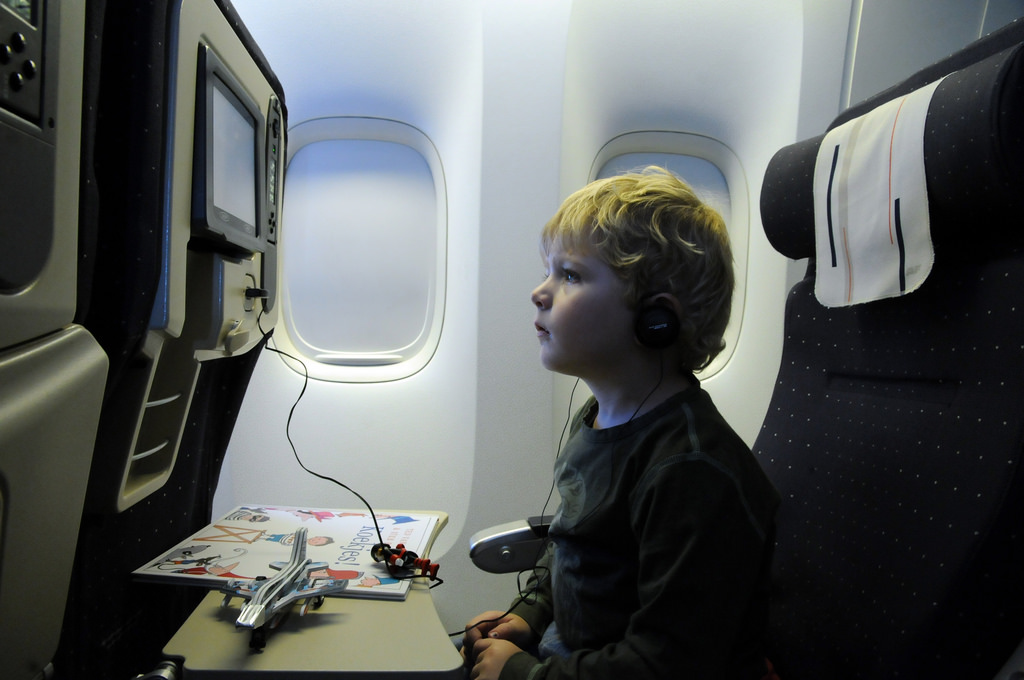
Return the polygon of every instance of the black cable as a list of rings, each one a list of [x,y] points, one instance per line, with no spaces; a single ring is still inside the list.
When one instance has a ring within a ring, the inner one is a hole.
[[[662,384],[664,377],[664,352],[659,353],[659,376],[655,385],[640,403],[627,422],[631,422],[636,416],[644,405]]]
[[[530,596],[536,594],[542,584],[542,577],[537,575],[538,568],[543,569],[549,573],[543,578],[550,578],[550,569],[535,564],[532,570],[537,583],[528,591],[524,593],[521,578],[525,571],[520,572],[517,576],[517,589],[519,593],[519,598],[511,607],[498,617],[481,621],[458,632],[448,633],[449,638],[463,635],[474,628],[487,623],[496,623],[510,614],[521,604],[527,601]],[[664,377],[664,354],[659,354],[659,376],[654,386],[641,401],[627,422],[631,422],[636,416],[644,405],[662,384]],[[567,416],[561,432],[556,452],[556,459],[561,455],[563,440],[572,416],[573,399],[580,381],[578,377],[571,391],[570,396]],[[546,500],[542,509],[541,518],[543,518],[554,491],[556,481],[554,477]],[[535,562],[539,562],[550,541],[546,537],[542,543]]]
[[[358,498],[367,509],[373,522],[378,539],[380,545],[387,545],[384,541],[376,513],[368,501],[359,493],[349,486],[330,476],[315,471],[306,466],[300,458],[290,432],[293,416],[296,408],[304,396],[309,384],[309,376],[308,367],[301,359],[270,345],[271,337],[271,331],[264,331],[260,323],[263,314],[262,310],[257,318],[257,327],[259,331],[267,340],[266,349],[288,359],[295,361],[301,366],[304,380],[302,389],[292,405],[289,411],[286,423],[285,433],[294,457],[300,468],[309,474],[319,479],[333,483],[349,492]],[[384,564],[391,577],[400,580],[429,577],[419,574],[402,575],[394,573],[392,564]],[[437,581],[431,586],[431,589],[445,582],[434,576],[432,580]]]
[[[567,415],[559,439],[555,455],[556,460],[560,456],[562,449],[563,441],[572,417],[573,410],[573,401],[576,389],[580,383],[581,379],[577,378],[571,391],[567,409]],[[553,476],[550,489],[541,513],[542,519],[546,513],[546,509],[549,504],[555,488],[556,481]],[[544,546],[547,545],[545,540]]]
[[[479,621],[475,624],[460,631],[447,633],[449,637],[455,637],[464,634],[473,629],[485,624],[497,622],[510,614],[521,604],[528,601],[530,597],[536,594],[543,582],[542,578],[550,578],[550,569],[546,567],[539,567],[537,564],[547,549],[549,539],[545,538],[537,554],[534,566],[529,570],[520,571],[517,575],[517,591],[520,597],[509,609],[496,618]],[[581,381],[578,377],[571,391],[568,404],[567,415],[560,436],[556,450],[556,459],[561,453],[563,441],[573,414],[573,401],[576,389]],[[522,577],[528,571],[532,571],[537,581],[532,588],[525,592],[521,581]],[[543,518],[554,491],[555,481],[554,477],[541,513],[541,518]],[[537,575],[538,568],[549,573],[543,577]]]

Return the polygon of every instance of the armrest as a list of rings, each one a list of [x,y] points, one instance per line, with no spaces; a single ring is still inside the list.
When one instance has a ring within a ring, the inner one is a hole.
[[[470,558],[478,568],[491,573],[506,573],[522,571],[533,567],[543,551],[546,542],[551,516],[537,516],[524,520],[519,520],[482,530],[474,534],[470,540]]]

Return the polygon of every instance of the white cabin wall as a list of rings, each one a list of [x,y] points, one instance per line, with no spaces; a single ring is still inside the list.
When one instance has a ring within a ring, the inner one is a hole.
[[[888,77],[888,85],[970,40],[933,24],[904,29],[907,42],[932,41],[932,54],[904,53],[875,34],[884,30],[888,0],[729,0],[649,0],[643,4],[603,0],[456,0],[434,3],[344,0],[234,0],[234,5],[284,84],[291,126],[319,116],[381,116],[414,125],[432,139],[444,165],[449,200],[448,275],[444,329],[435,359],[411,378],[381,384],[311,383],[292,422],[292,438],[307,465],[350,484],[377,507],[444,509],[452,519],[432,552],[447,583],[432,592],[444,625],[452,631],[480,610],[504,606],[514,594],[515,577],[484,574],[469,564],[468,537],[479,529],[540,512],[549,488],[555,446],[568,410],[570,382],[539,367],[529,294],[542,272],[536,243],[539,230],[563,197],[588,180],[597,151],[614,136],[636,130],[675,130],[713,137],[734,151],[745,171],[749,215],[746,304],[735,311],[743,325],[735,356],[705,385],[748,443],[756,437],[774,382],[781,351],[783,307],[788,284],[801,268],[773,252],[762,234],[758,207],[761,177],[771,155],[782,146],[822,132],[846,99]],[[302,387],[302,379],[271,353],[263,353],[254,375],[227,455],[215,512],[244,502],[356,507],[359,501],[341,489],[304,474],[293,461],[285,433],[287,413]],[[984,23],[1020,0],[1001,0],[999,12],[973,0],[957,15],[958,0],[912,0],[919,9],[941,3],[945,20]],[[281,247],[287,247],[287,196]],[[873,52],[881,49],[895,50],[883,59]]]
[[[292,436],[306,465],[350,485],[377,507],[439,509],[452,517],[432,553],[448,583],[434,591],[434,601],[446,626],[454,629],[480,610],[504,605],[515,594],[515,578],[480,573],[468,560],[468,538],[479,529],[541,512],[550,482],[552,460],[552,377],[539,366],[530,295],[541,270],[537,245],[540,228],[559,205],[559,140],[568,0],[433,4],[419,16],[405,3],[312,2],[268,3],[235,0],[236,7],[284,84],[291,127],[318,116],[359,115],[388,117],[415,125],[434,141],[444,166],[449,198],[448,275],[444,328],[437,354],[422,372],[401,381],[363,385],[311,381],[292,421]],[[270,353],[263,354],[253,376],[228,453],[216,499],[215,513],[245,502],[357,507],[359,501],[343,490],[304,474],[293,461],[284,433],[287,411],[303,386],[301,378]],[[299,38],[287,29],[302,16],[305,35]],[[331,51],[315,55],[303,51],[314,46]],[[287,194],[282,241],[287,244]]]
[[[733,322],[741,327],[734,354],[719,372],[703,381],[724,415],[746,441],[752,444],[767,408],[781,352],[783,310],[787,261],[770,247],[760,227],[758,205],[762,172],[777,148],[796,140],[803,53],[803,8],[801,2],[711,1],[645,3],[641,14],[634,5],[607,0],[574,3],[570,39],[563,146],[562,188],[565,193],[589,180],[596,155],[609,140],[625,133],[644,130],[681,132],[717,140],[729,148],[742,165],[745,186],[729,186],[732,195],[745,194],[746,214],[732,216],[738,231],[731,224],[738,277],[746,279],[744,304],[733,308]]]
[[[455,543],[467,517],[475,447],[477,360],[477,305],[481,161],[482,43],[479,3],[471,0],[426,6],[397,2],[308,1],[271,3],[236,0],[235,6],[284,85],[291,127],[324,116],[368,116],[394,119],[415,126],[432,140],[442,160],[448,192],[448,268],[444,330],[435,356],[423,370],[401,381],[361,384],[311,381],[292,419],[291,434],[303,462],[314,471],[337,478],[367,498],[375,508],[440,509],[451,513],[451,524],[438,541],[434,556],[443,556]],[[229,447],[215,502],[215,513],[243,503],[294,504],[327,507],[360,507],[359,500],[344,490],[308,475],[297,466],[285,435],[288,412],[303,387],[303,379],[276,355],[266,351],[258,362]],[[380,277],[393,276],[386,253],[369,253],[380,260]],[[287,249],[287,184],[280,247]],[[366,281],[365,294],[372,294],[373,280]]]
[[[444,558],[444,570],[454,587],[435,589],[434,601],[449,630],[456,630],[477,612],[506,606],[515,594],[515,575],[493,575],[478,570],[467,558],[469,539],[477,530],[542,513],[552,477],[554,412],[563,411],[553,396],[553,376],[540,366],[530,293],[542,276],[538,233],[560,204],[558,176],[565,46],[571,0],[517,0],[513,2],[485,2],[483,15],[484,59],[483,147],[481,189],[476,455],[472,485],[462,491],[470,497],[470,514],[454,547]]]
[[[840,110],[840,100],[843,89],[843,76],[847,50],[847,45],[855,0],[832,0],[825,2],[818,0],[803,0],[804,21],[803,26],[803,48],[797,135],[798,141],[820,134]]]
[[[448,583],[433,592],[444,625],[453,630],[480,610],[504,606],[515,593],[515,577],[480,573],[467,560],[468,537],[479,529],[541,512],[550,485],[555,446],[568,411],[569,381],[539,367],[529,294],[540,275],[538,232],[566,194],[588,181],[597,150],[614,136],[633,130],[676,130],[714,137],[738,154],[747,178],[750,255],[744,262],[750,287],[737,352],[724,371],[707,382],[718,403],[750,443],[757,434],[778,365],[786,264],[763,242],[757,208],[761,172],[774,150],[797,138],[803,29],[802,5],[796,0],[765,10],[760,2],[651,2],[647,13],[615,2],[466,2],[432,7],[430,21],[376,2],[373,11],[356,2],[276,3],[236,0],[237,8],[284,84],[291,126],[324,115],[376,115],[414,124],[434,141],[445,167],[450,204],[448,283],[445,324],[437,355],[423,371],[403,381],[364,385],[311,382],[292,422],[293,437],[306,465],[348,483],[379,507],[444,509],[452,518],[433,552]],[[286,413],[301,388],[301,379],[269,352],[260,359],[233,437],[217,497],[217,512],[244,502],[355,507],[357,501],[345,492],[306,475],[294,464],[284,434]],[[302,15],[304,35],[296,37],[285,29]],[[437,51],[458,52],[460,59],[437,57]],[[282,241],[287,244],[287,194]],[[439,75],[423,66],[440,60]],[[302,51],[315,44],[323,53],[311,55]]]

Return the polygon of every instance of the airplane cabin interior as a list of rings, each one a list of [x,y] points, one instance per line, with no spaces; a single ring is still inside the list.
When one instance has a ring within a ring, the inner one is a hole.
[[[529,295],[539,276],[538,234],[564,198],[591,180],[657,164],[688,180],[726,218],[737,282],[722,354],[696,375],[779,491],[766,652],[781,680],[911,678],[1024,679],[1024,231],[1014,226],[1024,208],[1024,0],[649,0],[449,0],[427,3],[342,0],[0,0],[0,679],[464,678],[462,659],[452,641],[472,615],[510,602],[538,550],[538,517],[554,513],[552,470],[567,419],[587,397],[585,387],[539,366]],[[263,580],[231,573],[256,540],[273,539],[257,522],[290,506],[299,543],[270,566],[292,585],[315,567],[344,580],[367,573],[330,571],[376,539],[320,546],[312,540],[326,519],[368,512],[381,538],[379,518],[397,527],[428,513],[436,522],[418,554],[378,542],[372,559],[420,570],[391,600],[348,590],[304,603],[248,630],[214,581],[140,578],[142,568],[162,562],[227,579],[252,603]],[[884,256],[860,244],[855,227],[883,216],[896,227]],[[224,532],[210,559],[177,548],[212,525]]]

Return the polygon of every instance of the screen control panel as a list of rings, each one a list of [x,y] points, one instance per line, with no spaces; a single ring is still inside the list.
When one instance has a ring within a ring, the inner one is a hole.
[[[272,95],[269,102],[267,119],[266,164],[266,225],[269,241],[276,244],[277,240],[277,231],[279,216],[280,176],[282,152],[285,142],[285,132],[283,128],[281,106],[277,97]]]
[[[278,230],[281,217],[281,201],[283,177],[283,160],[286,141],[286,134],[281,104],[276,96],[272,95],[268,105],[266,139],[265,151],[266,155],[265,171],[266,175],[265,206],[264,212],[268,244],[262,258],[262,281],[266,294],[263,298],[263,310],[267,313],[271,312],[275,304],[277,293],[277,256]]]

